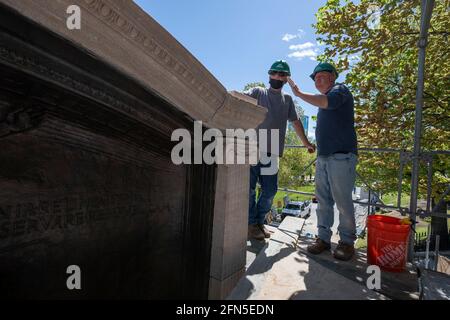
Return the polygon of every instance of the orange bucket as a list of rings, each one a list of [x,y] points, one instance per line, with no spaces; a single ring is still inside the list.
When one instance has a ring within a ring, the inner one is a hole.
[[[368,217],[367,229],[368,227],[368,243],[367,247],[368,261],[369,265],[376,265],[385,271],[396,272],[400,272],[404,271],[406,264],[408,247],[410,232],[410,225],[401,223],[402,219],[388,216],[376,215],[372,215]]]

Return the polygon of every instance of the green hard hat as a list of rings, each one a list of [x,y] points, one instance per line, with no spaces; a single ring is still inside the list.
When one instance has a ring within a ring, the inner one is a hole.
[[[313,81],[315,77],[315,75],[319,72],[326,71],[331,72],[335,74],[337,79],[339,75],[334,66],[333,65],[329,63],[323,62],[324,63],[319,63],[315,68],[313,72],[310,76]]]
[[[291,75],[290,70],[290,68],[287,62],[283,60],[278,60],[274,62],[268,72],[269,74],[274,71],[282,72],[286,72],[288,75],[289,76]]]

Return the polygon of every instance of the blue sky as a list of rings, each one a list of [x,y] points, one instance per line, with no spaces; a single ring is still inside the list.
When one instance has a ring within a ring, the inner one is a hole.
[[[284,59],[290,64],[292,77],[304,91],[316,92],[313,81],[308,77],[317,63],[313,58],[321,52],[321,46],[317,44],[314,30],[311,25],[315,22],[315,14],[320,6],[324,5],[327,0],[288,0],[280,1],[258,0],[193,0],[189,1],[175,0],[134,0],[142,8],[167,30],[195,56],[228,90],[242,90],[247,83],[259,81],[267,84],[268,80],[267,70],[275,60]],[[317,109],[298,99],[307,116],[317,115]],[[312,126],[310,121],[309,135],[314,136]],[[285,86],[286,92],[292,94],[289,86]]]

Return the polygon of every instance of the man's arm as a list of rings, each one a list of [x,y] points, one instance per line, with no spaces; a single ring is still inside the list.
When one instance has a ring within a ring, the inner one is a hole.
[[[291,87],[293,92],[296,96],[309,103],[310,104],[323,109],[327,109],[328,107],[328,99],[326,95],[322,94],[313,94],[302,92],[294,82],[292,79],[288,78],[288,81]]]
[[[308,151],[308,152],[312,153],[315,152],[315,145],[311,144],[308,140],[305,134],[303,125],[302,124],[299,120],[293,120],[292,123],[295,130],[295,131],[305,147],[307,147]]]

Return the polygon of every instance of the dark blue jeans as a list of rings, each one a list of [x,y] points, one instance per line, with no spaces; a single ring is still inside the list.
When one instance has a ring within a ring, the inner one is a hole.
[[[269,167],[270,163],[266,165],[260,163],[260,162],[256,165],[250,167],[250,181],[249,204],[249,224],[263,224],[265,219],[266,214],[270,211],[272,204],[273,199],[277,193],[278,183],[278,173],[271,175],[261,175],[261,167]],[[258,198],[256,203],[256,185],[259,180],[261,187],[261,191]]]

